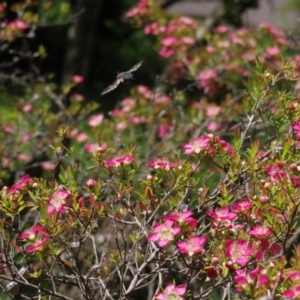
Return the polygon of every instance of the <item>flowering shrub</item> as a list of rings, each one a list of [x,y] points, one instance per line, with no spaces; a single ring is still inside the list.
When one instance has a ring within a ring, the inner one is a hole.
[[[17,103],[15,117],[1,123],[1,178],[9,183],[1,188],[0,201],[1,246],[0,255],[0,277],[2,290],[12,297],[17,295],[24,298],[51,297],[58,299],[217,299],[225,298],[248,299],[298,299],[300,291],[300,249],[297,236],[291,239],[298,232],[300,172],[299,157],[300,135],[299,81],[300,61],[298,56],[288,56],[284,47],[288,42],[283,32],[266,24],[255,30],[239,29],[235,31],[225,26],[219,26],[207,38],[205,47],[198,51],[196,47],[198,23],[186,17],[166,15],[154,2],[142,0],[126,15],[147,34],[155,34],[161,47],[159,55],[170,60],[167,73],[169,87],[182,80],[188,80],[198,93],[196,97],[188,92],[189,88],[168,93],[142,85],[133,87],[131,93],[106,117],[101,113],[93,113],[98,104],[85,104],[84,97],[78,94],[71,94],[69,107],[62,101],[74,86],[83,82],[83,76],[75,75],[56,93],[52,85],[37,86]],[[15,21],[14,26],[6,25],[15,35],[26,29],[23,23]],[[17,170],[25,172],[18,181],[10,184],[7,176]],[[33,159],[43,176],[29,175],[29,166]],[[52,101],[61,109],[59,114],[50,109]],[[13,38],[10,34],[5,37],[8,41]]]

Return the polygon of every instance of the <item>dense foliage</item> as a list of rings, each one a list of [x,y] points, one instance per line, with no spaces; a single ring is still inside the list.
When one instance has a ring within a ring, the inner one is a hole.
[[[9,90],[3,93],[0,154],[2,187],[0,199],[0,277],[3,294],[19,299],[298,299],[300,292],[299,204],[300,190],[300,107],[298,103],[300,84],[300,55],[295,55],[284,32],[268,24],[252,30],[221,25],[203,35],[200,24],[188,17],[168,15],[152,0],[142,0],[125,15],[134,28],[152,36],[159,56],[167,61],[166,71],[149,86],[133,84],[129,94],[108,114],[99,109],[99,103],[90,101],[75,91],[86,79],[78,73],[60,86],[49,79],[39,80],[28,71],[22,75],[23,93],[17,100],[8,98]],[[2,23],[1,36],[7,49],[20,50],[40,19],[33,6],[16,5],[14,19]],[[27,54],[34,60],[44,58],[45,49],[37,46],[37,52]],[[3,20],[9,17],[5,3],[0,8]],[[139,73],[146,61],[133,75],[142,83]]]

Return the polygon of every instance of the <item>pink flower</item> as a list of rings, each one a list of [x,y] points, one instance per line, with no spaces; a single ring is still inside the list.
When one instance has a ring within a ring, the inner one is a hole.
[[[176,212],[172,213],[169,215],[164,214],[163,217],[166,220],[168,220],[180,223],[180,225],[186,225],[191,228],[195,228],[197,225],[197,220],[191,217],[190,216],[194,213],[191,211],[178,211],[180,212]]]
[[[147,36],[147,34],[152,34],[156,35],[163,31],[162,29],[163,29],[160,25],[160,23],[156,21],[155,22],[148,24],[144,27],[144,32]]]
[[[218,85],[217,81],[218,75],[217,71],[214,69],[204,69],[198,74],[198,78],[200,87],[204,89],[204,93],[209,95],[212,96],[217,92],[219,88]]]
[[[143,32],[145,32],[143,33],[147,35],[152,33],[153,31],[153,29],[151,25],[153,24],[147,24],[145,27]]]
[[[73,75],[71,78],[73,82],[78,84],[79,83],[83,82],[84,81],[84,77],[80,75]]]
[[[157,134],[158,138],[162,139],[163,138],[169,133],[170,133],[171,129],[170,125],[166,124],[160,124],[158,127],[157,132],[158,130]]]
[[[173,36],[168,36],[170,37],[166,37],[162,39],[161,44],[165,47],[169,47],[174,44],[177,40],[177,38]]]
[[[15,193],[20,190],[27,185],[30,181],[30,177],[28,174],[24,176],[7,191],[7,194],[11,194]]]
[[[271,256],[278,255],[281,253],[282,253],[282,248],[279,244],[275,243],[270,244],[269,240],[268,239],[264,239],[260,241],[262,251],[267,254],[270,254]]]
[[[147,175],[146,179],[149,181],[152,181],[153,180],[153,176],[151,175]]]
[[[62,214],[65,212],[64,207],[64,206],[66,203],[66,201],[65,201],[71,194],[71,192],[67,190],[63,189],[60,189],[53,194],[49,201],[48,212],[50,214],[55,213]]]
[[[130,18],[138,14],[139,13],[139,9],[136,7],[134,7],[134,8],[130,10],[126,13],[126,17],[129,18]]]
[[[226,40],[221,40],[217,41],[217,46],[220,48],[229,48],[230,46],[230,42]]]
[[[36,225],[26,230],[21,234],[19,235],[18,239],[21,240],[26,240],[33,241],[36,239],[37,235],[41,235],[47,237],[49,237],[48,233],[46,231],[44,226],[40,225]]]
[[[1,164],[2,162],[2,167],[8,167],[10,163],[10,158],[8,157],[2,157],[2,161]]]
[[[170,98],[171,99],[169,96],[163,95],[162,96],[158,96],[154,99],[156,104],[164,104],[170,102]]]
[[[14,129],[15,129],[14,125],[11,125],[6,124],[2,125],[2,128],[4,132],[10,133],[14,133]]]
[[[75,93],[71,96],[78,102],[82,102],[84,100],[84,96],[78,93]]]
[[[216,52],[216,48],[210,45],[207,45],[209,46],[205,46],[207,47],[205,48],[208,53],[215,53]]]
[[[164,290],[163,292],[160,292],[154,295],[155,298],[161,300],[182,300],[185,298],[179,297],[185,294],[187,286],[185,284],[176,286],[173,284],[169,284]]]
[[[217,33],[224,33],[228,32],[229,28],[229,26],[225,25],[220,25],[213,30]]]
[[[184,16],[180,16],[177,21],[179,24],[183,24],[188,26],[192,28],[196,28],[197,26],[196,22],[191,18]]]
[[[248,245],[247,241],[246,241],[242,239],[237,239],[236,241],[228,240],[226,242],[226,247],[225,252],[226,256],[234,262],[235,262],[243,266],[247,264],[248,260],[248,256],[252,254],[252,248],[249,248]]]
[[[125,112],[129,112],[133,110],[136,105],[136,100],[132,98],[128,97],[124,99],[123,99],[121,103],[122,105],[122,111]]]
[[[290,178],[291,180],[292,186],[296,188],[299,188],[300,186],[300,179],[296,177],[292,177]]]
[[[186,254],[190,255],[188,256],[193,256],[193,255],[198,253],[202,251],[203,247],[207,240],[208,239],[204,236],[200,237],[196,236],[193,236],[188,239],[189,240],[183,241],[179,241],[177,244],[177,245],[179,252]]]
[[[28,112],[32,110],[32,105],[31,104],[27,104],[23,106],[22,111],[24,112]]]
[[[126,113],[123,109],[115,108],[115,109],[109,112],[109,115],[114,118],[122,117],[126,117],[128,116],[127,111]]]
[[[293,111],[294,110],[298,107],[298,103],[295,101],[293,101],[291,105],[290,104],[289,109]],[[300,82],[298,80],[298,86]],[[299,91],[299,86],[297,88]],[[300,58],[300,55],[299,56]]]
[[[231,208],[232,210],[233,211],[238,213],[250,211],[250,210],[252,207],[251,201],[248,199],[243,199],[245,200],[241,200],[233,204]]]
[[[141,124],[146,123],[147,120],[145,116],[133,116],[129,119],[129,123],[132,124]]]
[[[136,7],[127,12],[126,16],[129,18],[136,16],[143,16],[147,14],[148,13],[149,7],[148,0],[140,0]]]
[[[56,164],[52,162],[46,161],[45,161],[41,163],[41,166],[43,170],[54,170],[56,166]]]
[[[198,138],[195,139],[186,144],[183,144],[183,148],[185,149],[185,153],[187,154],[191,154],[195,153],[198,154],[202,151],[207,150],[209,149],[210,143],[212,137],[211,135],[208,135]]]
[[[174,168],[178,166],[179,166],[180,163],[178,162],[169,162],[168,159],[164,158],[158,158],[152,161],[148,161],[147,164],[155,169],[162,169],[171,170],[169,169]]]
[[[45,245],[49,238],[47,237],[42,238],[44,239],[38,239],[32,244],[28,247],[26,251],[29,253],[32,253],[37,251],[42,250],[42,249]]]
[[[293,123],[291,127],[292,127],[292,128],[295,132],[298,138],[300,138],[300,120],[295,123]]]
[[[215,132],[219,130],[222,126],[222,123],[220,122],[214,121],[210,121],[207,126],[207,130],[211,132]]]
[[[272,25],[267,23],[262,23],[261,25],[260,23],[260,28],[262,28],[266,30],[272,34],[273,36],[277,37],[283,34],[283,32],[279,29],[278,29]]]
[[[215,137],[215,141],[217,145],[218,146],[224,151],[230,154],[233,154],[234,153],[234,149],[224,140],[222,140],[218,137]]]
[[[181,42],[185,43],[186,44],[194,44],[195,43],[195,39],[194,39],[190,37],[184,36],[181,38]]]
[[[105,161],[105,167],[117,167],[122,164],[129,164],[133,161],[135,160],[135,156],[123,155],[122,156],[116,157],[112,159],[108,160]]]
[[[97,115],[93,115],[89,117],[88,121],[88,125],[92,127],[96,127],[100,125],[103,121],[104,120],[104,116],[103,114],[99,114]]]
[[[108,146],[108,143],[107,142],[103,142],[102,144],[98,146],[97,151],[98,152],[103,153],[107,150]]]
[[[49,238],[49,234],[45,231],[45,227],[40,225],[36,225],[29,229],[28,229],[19,236],[20,241],[21,240],[26,240],[34,242],[27,248],[27,252],[31,253],[41,249]]]
[[[249,285],[253,285],[253,283],[256,283],[256,286],[259,287],[269,282],[269,281],[268,277],[262,272],[264,271],[259,268],[257,268],[249,272],[243,269],[236,270],[236,274],[238,274],[234,277],[234,281],[236,282],[238,291],[242,291],[244,289]]]
[[[148,240],[152,242],[157,242],[160,247],[164,247],[168,245],[174,238],[174,236],[179,234],[181,231],[181,227],[179,226],[174,226],[173,228],[174,222],[169,220],[168,221],[167,219],[165,223],[163,223],[159,222],[154,225],[152,232],[148,236]]]
[[[94,186],[96,182],[94,179],[88,179],[86,183],[86,185],[90,188]]]
[[[267,196],[260,196],[259,199],[261,203],[267,203],[269,199],[269,197]]]
[[[209,216],[215,220],[213,221],[220,222],[224,222],[229,220],[233,220],[237,218],[237,214],[234,212],[230,212],[228,207],[226,206],[224,207],[218,208],[214,211],[207,210],[206,213]]]
[[[297,280],[299,280],[300,278],[300,271],[296,270],[291,270],[287,272],[286,275],[287,277],[294,281]]]
[[[283,292],[283,296],[284,296],[288,299],[299,299],[300,291],[300,284],[296,285],[292,288]]]
[[[118,122],[115,128],[116,130],[116,131],[120,132],[124,130],[127,126],[127,121],[122,121],[124,122]]]
[[[198,75],[198,78],[200,82],[206,82],[212,80],[216,80],[218,78],[218,74],[216,70],[217,69],[206,69],[202,70]]]
[[[224,151],[230,154],[231,154],[235,151],[234,150],[226,141],[222,140],[217,135],[215,138],[213,134],[208,134],[208,135],[192,140],[191,142],[187,144],[183,144],[183,148],[185,149],[185,153],[188,154],[199,153],[202,151],[206,151],[210,154],[214,153],[219,150]]]
[[[211,261],[212,265],[218,265],[220,263],[220,259],[217,257],[212,257]]]
[[[136,90],[141,94],[146,97],[147,97],[148,93],[150,92],[150,88],[147,86],[142,85],[138,85],[137,87],[136,85]]]
[[[256,57],[255,53],[249,52],[244,52],[241,56],[242,59],[246,61],[255,61]]]
[[[274,47],[265,48],[267,49],[265,50],[268,55],[271,56],[275,56],[280,53],[280,50],[278,46],[274,46]]]
[[[175,54],[175,50],[174,49],[164,48],[159,51],[159,55],[165,58],[168,58],[174,55]]]
[[[284,165],[280,163],[277,163],[271,166],[267,166],[266,168],[266,171],[271,178],[274,183],[277,183],[279,180],[283,180],[287,178],[287,174],[285,170]]]
[[[32,155],[23,153],[19,153],[18,155],[17,153],[17,159],[26,163],[27,162],[28,162],[32,159]]]
[[[240,45],[243,47],[246,47],[246,43],[245,39],[241,38],[237,33],[238,32],[233,32],[235,33],[231,33],[230,36],[231,41],[233,44]]]
[[[271,234],[272,233],[270,229],[268,227],[261,225],[257,225],[253,227],[253,229],[248,231],[247,233],[250,235],[254,236],[259,239],[264,239],[268,238]]]
[[[15,20],[15,24],[17,29],[24,30],[28,28],[28,26],[26,22],[20,19],[16,19],[18,20]]]
[[[210,106],[206,108],[206,116],[208,117],[212,117],[216,116],[220,113],[221,109],[221,107],[219,106]]]
[[[76,141],[80,143],[84,142],[88,139],[88,135],[87,134],[82,132],[83,133],[78,133],[78,135],[76,137]]]
[[[84,147],[84,150],[88,153],[92,153],[96,151],[97,151],[98,147],[98,144],[96,143],[88,143],[90,144],[86,144]]]
[[[192,211],[188,210],[186,211],[181,211],[175,212],[169,215],[163,215],[163,218],[166,220],[177,222],[181,225],[185,225],[190,228],[195,228],[197,225],[197,220],[191,217],[190,217],[193,213]]]
[[[28,28],[27,22],[26,24],[24,21],[20,19],[17,19],[13,21],[9,23],[8,22],[8,27],[12,30],[24,30]]]

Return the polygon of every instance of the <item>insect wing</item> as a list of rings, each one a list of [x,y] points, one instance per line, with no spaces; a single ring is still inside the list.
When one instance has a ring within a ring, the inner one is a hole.
[[[116,80],[113,84],[109,86],[105,89],[104,88],[103,92],[100,94],[103,95],[115,89],[119,85],[120,81],[118,80]]]
[[[143,61],[140,62],[135,65],[128,71],[125,73],[128,73],[136,71],[141,65]]]

